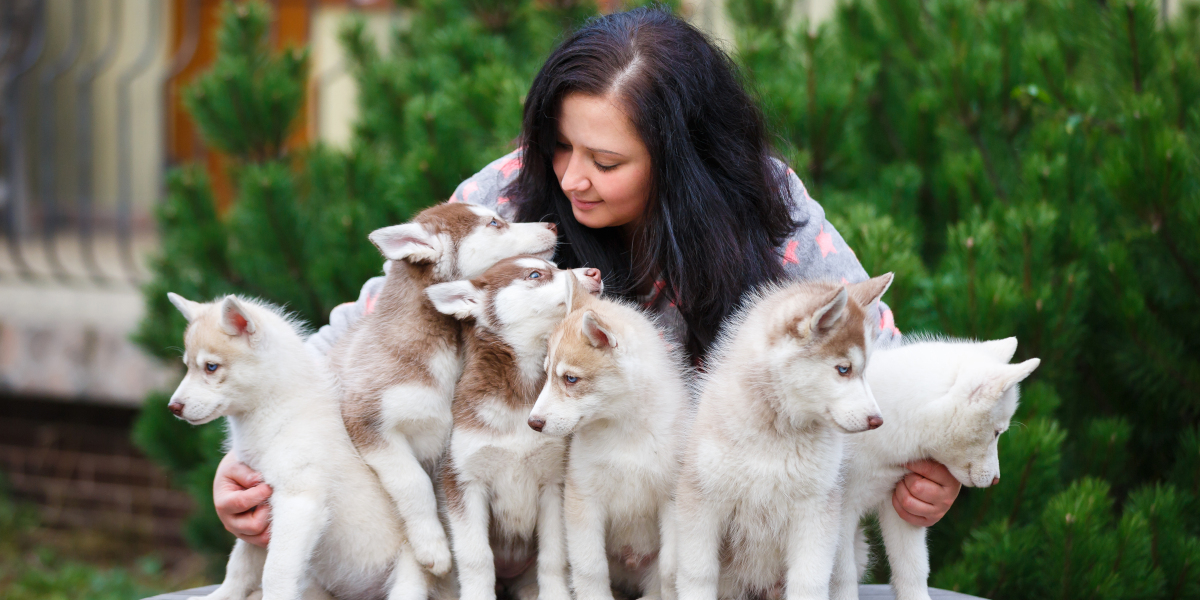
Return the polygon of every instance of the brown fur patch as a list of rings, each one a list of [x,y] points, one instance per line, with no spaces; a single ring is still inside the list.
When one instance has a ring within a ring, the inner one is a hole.
[[[393,261],[391,269],[376,303],[374,312],[361,318],[330,352],[331,365],[343,388],[342,413],[347,429],[356,446],[363,450],[380,444],[381,399],[384,391],[399,384],[417,384],[431,386],[437,384],[426,363],[431,351],[457,346],[460,326],[456,320],[437,311],[424,295],[424,289],[434,282],[432,265],[416,265],[403,261]]]
[[[448,451],[440,469],[441,486],[446,500],[447,509],[456,514],[461,514],[463,509],[463,501],[462,492],[458,484],[457,473],[453,463],[453,457]]]

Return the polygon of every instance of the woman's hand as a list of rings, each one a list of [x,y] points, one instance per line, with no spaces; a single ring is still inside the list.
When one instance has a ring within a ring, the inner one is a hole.
[[[267,502],[273,490],[262,481],[262,475],[240,462],[231,451],[221,461],[216,472],[213,488],[214,503],[218,516],[226,529],[240,539],[256,546],[266,547],[270,537],[270,507]]]
[[[961,484],[955,479],[944,465],[931,460],[921,460],[903,465],[910,471],[897,485],[892,498],[893,507],[902,519],[915,526],[928,527],[939,521],[951,507],[961,488]]]

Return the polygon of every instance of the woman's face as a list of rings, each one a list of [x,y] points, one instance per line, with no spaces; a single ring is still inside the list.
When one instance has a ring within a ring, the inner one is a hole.
[[[554,170],[564,193],[571,202],[573,215],[578,222],[590,228],[614,227],[635,228],[639,225],[649,199],[651,164],[649,152],[621,107],[607,97],[599,97],[574,93],[563,98],[558,123],[558,139],[553,162]]]

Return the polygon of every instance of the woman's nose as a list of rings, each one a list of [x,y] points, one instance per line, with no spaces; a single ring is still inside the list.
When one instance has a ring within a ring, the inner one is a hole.
[[[560,185],[564,193],[579,192],[587,190],[590,186],[590,182],[585,175],[581,166],[582,159],[573,154],[570,158],[561,180]]]

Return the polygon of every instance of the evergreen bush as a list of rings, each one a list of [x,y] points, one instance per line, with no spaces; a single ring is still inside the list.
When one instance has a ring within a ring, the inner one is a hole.
[[[1002,483],[986,490],[966,489],[945,519],[929,531],[934,585],[993,598],[1200,598],[1200,239],[1200,9],[1193,5],[1165,24],[1150,0],[1087,1],[1083,0],[847,0],[829,23],[811,24],[789,12],[789,0],[751,0],[729,4],[737,56],[768,115],[786,157],[870,272],[896,271],[897,281],[887,296],[902,330],[984,339],[1019,337],[1018,359],[1040,356],[1043,365],[1027,383],[1015,424],[1001,440]],[[301,103],[304,52],[270,53],[263,40],[267,10],[253,2],[225,11],[218,62],[185,95],[207,141],[231,155],[238,197],[226,214],[215,210],[209,183],[195,167],[174,172],[159,218],[165,251],[145,292],[150,310],[137,339],[164,358],[179,342],[184,322],[164,298],[167,290],[202,299],[237,291],[283,303],[317,326],[337,303],[354,299],[363,280],[379,273],[380,258],[364,237],[375,227],[403,221],[421,207],[447,198],[458,182],[513,147],[527,84],[554,42],[593,8],[567,1],[410,1],[386,52],[353,21],[341,33],[360,87],[360,116],[350,150],[286,148],[281,142]],[[214,425],[194,429],[167,417],[163,398],[150,399],[135,435],[142,447],[172,470],[204,506],[188,534],[197,547],[224,553],[230,542],[211,514],[211,477],[221,435]],[[227,101],[273,111],[272,118],[245,128]],[[886,560],[871,575],[886,581]]]

